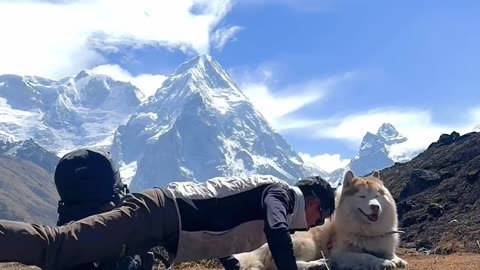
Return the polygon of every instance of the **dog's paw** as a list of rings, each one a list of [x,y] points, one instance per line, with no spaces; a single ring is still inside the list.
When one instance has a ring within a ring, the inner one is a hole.
[[[393,261],[389,260],[384,260],[380,262],[379,262],[376,267],[375,270],[392,270],[396,268],[396,264]]]
[[[328,270],[327,264],[325,260],[321,259],[319,260],[306,262],[303,266],[302,270]]]
[[[396,257],[391,260],[394,264],[395,264],[397,268],[407,268],[408,264],[407,262],[399,257]]]

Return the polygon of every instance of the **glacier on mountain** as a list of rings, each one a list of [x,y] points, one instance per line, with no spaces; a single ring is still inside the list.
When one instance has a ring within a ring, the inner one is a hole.
[[[121,124],[125,123],[139,105],[142,94],[139,90],[129,83],[116,81],[104,75],[93,75],[82,70],[77,76],[65,78],[57,81],[33,76],[0,75],[0,140],[7,141],[23,141],[31,138],[50,151],[60,154],[78,147],[89,146],[101,146],[110,147],[115,129]]]

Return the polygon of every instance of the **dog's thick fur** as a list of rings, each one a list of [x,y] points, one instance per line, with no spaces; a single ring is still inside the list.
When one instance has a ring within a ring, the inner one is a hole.
[[[322,258],[326,258],[331,269],[345,269],[380,270],[407,267],[407,262],[398,257],[395,253],[399,240],[397,228],[397,212],[395,202],[391,194],[379,178],[378,171],[366,178],[356,177],[350,170],[345,176],[341,190],[337,190],[336,210],[331,219],[326,221],[324,225],[312,228],[306,232],[298,232],[292,235],[292,238],[298,269],[326,269],[325,262]],[[273,270],[277,269],[271,255],[267,243],[255,251],[234,255],[240,262],[242,270]]]

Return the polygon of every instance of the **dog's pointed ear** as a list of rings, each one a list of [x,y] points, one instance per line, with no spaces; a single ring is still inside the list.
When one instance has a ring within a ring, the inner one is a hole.
[[[347,172],[344,177],[343,186],[345,187],[349,186],[352,182],[354,178],[354,175],[352,171],[351,170],[347,171]]]
[[[372,175],[374,177],[380,179],[380,172],[375,170]]]

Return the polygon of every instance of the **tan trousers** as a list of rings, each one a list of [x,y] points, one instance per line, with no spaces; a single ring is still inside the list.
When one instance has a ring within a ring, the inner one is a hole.
[[[115,258],[122,255],[132,255],[138,252],[145,251],[156,246],[163,246],[175,254],[178,240],[178,219],[176,209],[173,201],[165,196],[160,189],[150,189],[143,192],[128,194],[119,207],[107,212],[89,217],[58,227],[50,227],[33,224],[0,220],[0,262],[7,262],[13,261],[31,265],[36,265],[45,270],[69,268],[78,264]]]

